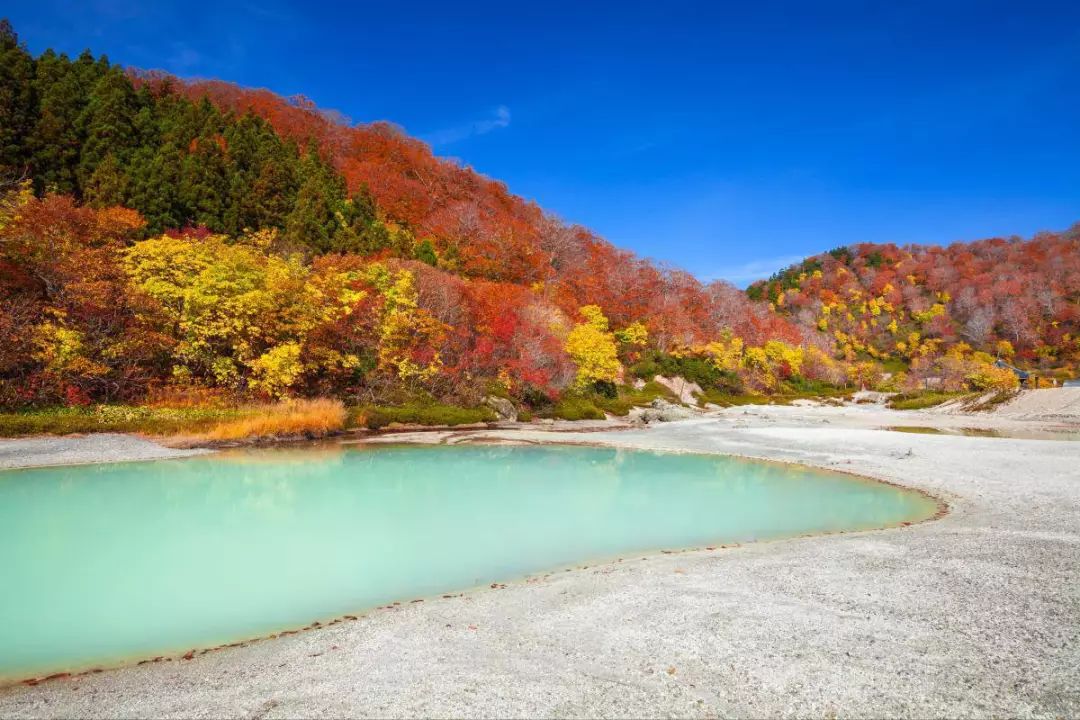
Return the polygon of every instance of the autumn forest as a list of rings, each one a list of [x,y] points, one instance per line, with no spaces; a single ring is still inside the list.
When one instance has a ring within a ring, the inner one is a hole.
[[[287,98],[218,81],[195,81],[119,67],[87,52],[73,59],[50,51],[33,58],[7,23],[0,24],[0,407],[9,408],[161,403],[179,397],[235,402],[328,397],[356,406],[437,403],[473,409],[491,395],[509,400],[525,414],[596,418],[650,398],[655,375],[686,377],[703,387],[702,402],[738,397],[837,392],[859,387],[901,391],[932,385],[951,392],[1014,387],[1017,376],[995,360],[1057,378],[1073,377],[1080,362],[1080,227],[1026,238],[990,239],[941,247],[862,244],[825,251],[743,290],[721,281],[709,283],[618,249],[584,227],[570,225],[468,167],[436,157],[428,146],[385,122],[349,126],[300,97]]]

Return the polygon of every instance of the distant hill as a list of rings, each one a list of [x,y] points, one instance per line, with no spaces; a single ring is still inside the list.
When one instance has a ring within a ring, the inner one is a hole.
[[[1061,233],[1041,233],[1028,240],[999,238],[940,246],[865,244],[843,247],[811,257],[747,288],[751,299],[769,301],[778,313],[806,327],[832,334],[844,354],[867,352],[877,357],[911,358],[936,352],[938,348],[962,342],[992,354],[1013,353],[1024,362],[1051,366],[1076,356],[1080,345],[1080,225]]]

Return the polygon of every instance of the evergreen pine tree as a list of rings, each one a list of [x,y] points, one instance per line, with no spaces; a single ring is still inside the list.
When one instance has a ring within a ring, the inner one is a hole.
[[[72,69],[72,62],[64,55],[58,55],[47,49],[37,60],[36,67],[35,87],[39,102],[39,115],[30,140],[35,188],[40,192],[47,190],[72,194],[76,189],[75,169],[78,163],[80,143],[77,125],[82,103],[78,79]]]
[[[175,146],[163,140],[160,127],[162,110],[168,104],[163,101],[156,101],[145,89],[140,91],[139,103],[141,107],[133,121],[136,145],[127,164],[126,204],[142,213],[147,222],[146,234],[157,234],[170,227],[176,227],[179,223],[177,191],[181,157]]]
[[[109,67],[107,58],[96,59],[86,50],[73,62],[63,55],[48,50],[37,59],[35,78],[35,91],[39,100],[39,112],[36,125],[31,135],[31,165],[37,190],[73,194],[81,198],[78,170],[82,144],[85,138],[84,111],[90,90]]]
[[[156,147],[144,145],[135,152],[129,167],[130,186],[128,190],[128,205],[142,213],[147,222],[146,233],[150,235],[158,234],[169,228],[179,228],[189,221],[180,201],[179,190],[183,155],[173,143],[165,143]]]
[[[286,222],[285,237],[289,242],[309,247],[317,251],[324,252],[333,249],[332,241],[338,228],[337,216],[345,194],[344,182],[321,159],[312,147],[301,164],[301,182],[295,204]]]
[[[428,262],[433,261],[433,252],[416,247],[410,232],[389,229],[379,218],[373,197],[363,190],[347,201],[344,179],[311,147],[302,154],[294,140],[280,137],[268,121],[252,113],[237,117],[223,114],[205,97],[195,103],[159,84],[136,90],[124,71],[84,51],[75,61],[48,49],[35,61],[20,44],[9,23],[0,23],[0,181],[21,167],[28,168],[37,192],[68,193],[93,206],[126,205],[144,214],[147,235],[187,225],[203,225],[215,231],[237,235],[248,229],[280,227],[285,241],[321,252],[337,250],[371,253],[388,249],[406,258],[418,253]]]
[[[299,183],[298,179],[300,162],[295,147],[289,148],[279,143],[276,148],[264,148],[264,159],[259,168],[258,176],[253,181],[250,193],[250,223],[252,227],[276,227],[284,229],[289,216],[296,203]]]
[[[0,183],[17,181],[26,172],[30,157],[27,139],[34,126],[37,114],[36,101],[34,90],[34,62],[6,19],[0,19]]]
[[[299,160],[295,146],[286,146],[266,121],[252,114],[248,114],[227,124],[224,134],[227,151],[227,172],[230,188],[229,206],[225,220],[227,231],[236,234],[247,228],[283,227],[296,198],[296,170]]]
[[[206,227],[216,232],[225,231],[225,216],[228,204],[229,182],[226,176],[225,157],[220,137],[203,135],[195,139],[193,150],[182,160],[179,190],[179,198],[184,211],[184,223]]]
[[[102,161],[98,163],[91,175],[82,185],[85,202],[96,207],[104,207],[118,205],[124,205],[128,199],[129,178],[126,169],[116,158],[115,154],[110,151]]]
[[[348,252],[362,254],[372,254],[391,247],[391,239],[388,227],[377,218],[377,204],[365,185],[344,204],[341,212],[339,226],[333,240],[333,251]]]
[[[429,265],[436,267],[438,263],[438,257],[433,244],[430,239],[425,238],[416,245],[414,254],[416,259]]]
[[[85,194],[86,186],[102,161],[110,154],[113,158],[113,167],[109,172],[115,172],[126,165],[138,139],[135,129],[135,119],[139,110],[137,97],[131,83],[120,68],[114,67],[107,70],[96,82],[91,90],[81,119],[85,132],[85,140],[82,146],[78,175]]]

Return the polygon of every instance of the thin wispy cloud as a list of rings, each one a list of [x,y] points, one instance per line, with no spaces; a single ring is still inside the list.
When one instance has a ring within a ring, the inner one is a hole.
[[[139,0],[97,0],[91,4],[94,13],[100,17],[110,20],[128,20],[142,15],[145,8],[143,3]]]
[[[198,51],[183,43],[176,41],[173,45],[173,51],[167,63],[169,69],[179,73],[188,72],[201,64],[203,60],[203,56]]]
[[[243,3],[242,7],[245,13],[281,23],[287,23],[296,21],[294,15],[284,8],[263,2],[257,3]]]
[[[805,256],[801,255],[787,255],[776,257],[752,260],[744,263],[723,267],[710,274],[707,279],[711,280],[722,279],[739,286],[745,286],[757,280],[766,278],[774,273],[795,263],[801,262]]]
[[[495,130],[508,127],[511,121],[511,114],[509,108],[504,105],[498,105],[492,112],[491,117],[436,131],[422,136],[424,140],[433,146],[442,146],[455,143],[470,137],[484,135]]]

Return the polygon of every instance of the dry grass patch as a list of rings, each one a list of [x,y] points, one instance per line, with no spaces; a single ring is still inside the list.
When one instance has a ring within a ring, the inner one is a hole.
[[[291,400],[269,405],[245,408],[244,416],[216,424],[205,432],[172,438],[168,444],[176,446],[187,446],[208,443],[279,437],[300,436],[311,438],[323,437],[344,427],[347,419],[347,413],[343,404],[339,400],[325,399],[309,400]]]

